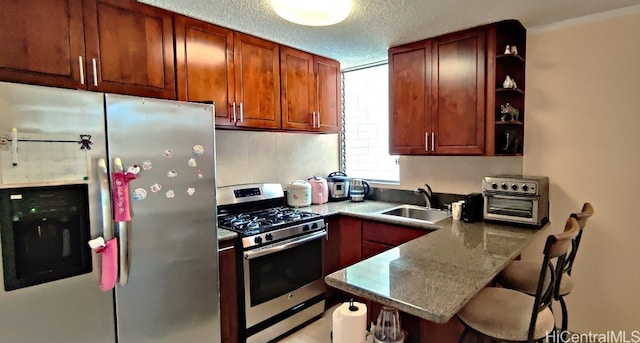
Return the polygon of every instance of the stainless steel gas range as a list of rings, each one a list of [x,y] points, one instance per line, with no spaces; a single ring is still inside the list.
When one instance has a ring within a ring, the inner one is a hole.
[[[284,193],[281,184],[244,184],[218,188],[217,192],[218,210],[218,227],[237,232],[241,239],[241,248],[238,257],[244,297],[241,299],[244,325],[243,336],[246,342],[267,342],[287,332],[305,322],[323,313],[325,305],[325,290],[322,278],[322,239],[327,235],[325,221],[321,215],[285,207]]]

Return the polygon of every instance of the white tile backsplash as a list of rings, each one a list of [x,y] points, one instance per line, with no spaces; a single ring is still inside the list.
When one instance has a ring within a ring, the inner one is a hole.
[[[338,134],[312,134],[285,132],[262,132],[227,130],[216,130],[216,181],[218,187],[236,184],[270,182],[281,183],[285,188],[291,181],[299,179],[307,179],[315,175],[326,177],[329,173],[339,169],[338,141]]]
[[[425,182],[431,186],[434,192],[462,194],[482,191],[482,177],[499,174],[522,174],[522,156],[496,157],[474,156],[400,156],[400,185],[391,185],[386,187],[412,190],[423,186]]]

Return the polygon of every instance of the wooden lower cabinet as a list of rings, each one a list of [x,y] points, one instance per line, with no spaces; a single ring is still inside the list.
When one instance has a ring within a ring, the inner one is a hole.
[[[328,227],[328,235],[325,241],[323,256],[324,256],[324,274],[327,275],[335,271],[356,263],[362,259],[361,240],[362,242],[361,225],[361,220],[356,218],[346,217],[330,217],[325,220]]]
[[[220,295],[220,318],[222,343],[235,343],[239,342],[239,330],[238,299],[237,274],[236,251],[234,245],[235,241],[230,241],[220,242],[219,255],[219,273]]]
[[[328,236],[324,246],[324,275],[328,274],[422,236],[429,233],[429,230],[341,216],[325,218],[328,226]],[[405,343],[438,343],[457,342],[464,328],[460,321],[455,317],[445,324],[438,324],[401,312],[401,326],[408,334]],[[367,305],[367,324],[376,321],[382,305],[378,303],[327,287],[327,297],[330,304],[341,301],[346,301],[351,298]]]
[[[454,343],[458,342],[461,335],[464,330],[464,326],[460,320],[456,317],[451,318],[447,323],[441,324],[422,319],[407,313],[400,312],[400,321],[401,327],[406,334],[404,343]],[[376,322],[377,318],[383,305],[372,301],[364,299],[358,299],[367,305],[367,323]]]
[[[428,230],[390,224],[372,221],[362,221],[362,258],[365,259],[424,235],[430,232]]]
[[[324,276],[358,262],[362,259],[361,240],[362,242],[361,227],[361,220],[356,218],[337,216],[325,218],[327,229],[327,236],[323,246],[323,274]],[[326,286],[326,290],[327,308],[344,297],[344,293],[334,288]]]

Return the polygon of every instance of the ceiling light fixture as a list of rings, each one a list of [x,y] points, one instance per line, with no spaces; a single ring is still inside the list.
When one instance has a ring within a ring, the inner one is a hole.
[[[271,4],[277,14],[286,20],[297,24],[309,26],[326,26],[335,24],[341,22],[350,14],[352,5],[350,0],[271,0]]]

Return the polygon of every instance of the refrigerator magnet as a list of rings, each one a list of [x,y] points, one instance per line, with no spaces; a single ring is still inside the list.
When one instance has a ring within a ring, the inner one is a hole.
[[[162,185],[161,185],[157,183],[156,183],[150,186],[150,188],[151,192],[156,193],[162,189]]]
[[[138,165],[134,165],[130,167],[127,170],[128,173],[135,174],[135,175],[139,174],[140,170],[141,170],[139,166]]]
[[[199,179],[203,179],[204,178],[204,174],[202,170],[199,169],[198,172],[198,177]]]
[[[189,187],[187,190],[187,194],[190,196],[192,196],[195,192],[196,191],[194,187]]]
[[[169,158],[173,157],[172,156],[172,151],[169,149],[167,149],[163,151],[163,153],[164,157]]]
[[[204,147],[201,145],[194,145],[192,149],[192,152],[193,156],[197,157],[202,155],[204,152]]]
[[[197,166],[197,162],[195,158],[190,158],[188,161],[188,165],[191,167],[195,167]]]
[[[149,160],[145,160],[142,164],[142,168],[143,170],[147,170],[152,169],[152,162]]]
[[[139,201],[142,200],[146,199],[147,195],[147,191],[143,188],[137,188],[133,191],[132,196],[133,200]]]
[[[172,178],[177,177],[177,171],[175,170],[169,170],[167,173],[167,177]]]
[[[175,192],[172,190],[168,190],[165,194],[166,198],[171,199],[175,197]]]

